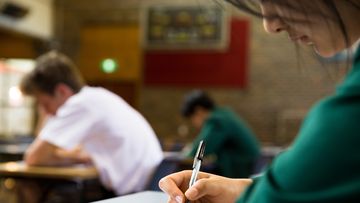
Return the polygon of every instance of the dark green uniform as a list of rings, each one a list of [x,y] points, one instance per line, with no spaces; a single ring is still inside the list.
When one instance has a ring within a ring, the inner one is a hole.
[[[293,146],[286,152],[277,157],[269,169],[250,186],[242,197],[236,203],[353,203],[360,203],[360,50],[358,50],[356,56],[353,68],[343,83],[338,88],[334,95],[319,102],[309,113]]]
[[[205,122],[199,135],[194,142],[193,148],[191,152],[191,156],[195,155],[200,140],[204,140],[206,145],[205,152],[205,156],[210,155],[216,155],[216,160],[215,165],[217,174],[233,178],[248,177],[252,172],[256,160],[259,154],[258,144],[252,132],[244,123],[241,119],[228,109],[222,108],[217,108],[212,111],[209,117]]]

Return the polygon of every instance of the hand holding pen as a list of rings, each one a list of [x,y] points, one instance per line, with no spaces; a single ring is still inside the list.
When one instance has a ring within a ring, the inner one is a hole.
[[[189,189],[192,185],[193,186],[197,179],[198,174],[200,170],[201,164],[204,156],[205,146],[205,145],[203,141],[200,141],[197,151],[196,156],[195,154],[192,170],[192,174],[189,183]]]
[[[252,179],[233,179],[211,174],[209,173],[200,172],[200,167],[203,159],[205,146],[203,142],[200,142],[196,155],[194,159],[193,170],[191,171],[187,170],[171,174],[161,179],[158,186],[166,193],[169,195],[168,203],[185,203],[188,199],[200,203],[234,203],[243,191],[252,183]]]

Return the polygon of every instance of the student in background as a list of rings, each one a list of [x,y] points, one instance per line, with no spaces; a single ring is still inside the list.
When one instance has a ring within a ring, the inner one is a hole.
[[[39,105],[49,116],[39,135],[26,152],[24,159],[28,165],[45,166],[58,166],[92,162],[99,172],[101,182],[105,187],[119,195],[143,190],[154,170],[162,160],[162,151],[156,136],[153,130],[143,116],[129,105],[120,97],[102,88],[89,87],[85,85],[77,69],[70,59],[62,54],[52,51],[42,56],[37,60],[35,69],[24,77],[21,84],[22,93],[35,97]]]
[[[206,145],[205,156],[211,155],[215,157],[215,174],[235,178],[248,178],[254,171],[254,167],[259,155],[259,149],[257,140],[252,132],[240,117],[238,117],[230,108],[217,107],[214,101],[204,92],[200,90],[195,90],[186,95],[181,110],[184,117],[189,119],[194,127],[201,131],[200,133],[194,141],[189,155],[192,159],[196,153],[199,144],[202,139]]]
[[[352,68],[342,83],[337,88],[334,94],[318,102],[308,114],[292,146],[287,151],[280,154],[262,176],[252,179],[231,179],[206,173],[200,173],[198,181],[188,190],[188,186],[191,171],[180,172],[167,176],[160,181],[160,187],[170,195],[169,202],[185,202],[186,198],[199,203],[213,203],[217,202],[226,203],[354,203],[360,202],[360,125],[360,48],[358,47],[352,62]],[[235,0],[227,0],[237,7],[258,16],[262,17],[265,30],[270,33],[287,33],[290,39],[299,44],[309,46],[318,54],[324,57],[331,57],[345,49],[349,49],[360,40],[360,0],[354,0],[263,0],[259,1]]]

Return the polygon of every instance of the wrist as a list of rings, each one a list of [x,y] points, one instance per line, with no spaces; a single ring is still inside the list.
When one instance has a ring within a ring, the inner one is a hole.
[[[253,180],[251,179],[233,179],[234,181],[233,187],[233,191],[235,198],[235,200],[241,196],[246,189],[247,188],[253,183]]]

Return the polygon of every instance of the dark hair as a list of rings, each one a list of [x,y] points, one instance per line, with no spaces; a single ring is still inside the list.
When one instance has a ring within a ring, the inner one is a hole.
[[[210,98],[206,92],[199,90],[193,90],[195,91],[191,91],[189,94],[185,95],[181,110],[182,115],[187,118],[192,116],[194,114],[197,107],[201,107],[207,110],[213,110],[216,106],[215,102]]]
[[[317,4],[313,1],[284,0],[258,0],[261,1],[265,1],[270,2],[275,5],[281,6],[295,11],[304,13],[305,15],[314,14],[324,18],[324,22],[333,21],[337,23],[344,37],[344,41],[348,48],[351,46],[349,39],[348,32],[347,34],[347,29],[334,2],[334,0],[319,0],[317,1],[324,5],[327,10],[331,13],[331,16],[325,12],[319,12],[316,8]],[[259,4],[252,0],[225,0],[239,9],[256,16],[263,18],[279,18],[285,21],[296,21],[296,19],[288,18],[290,19],[284,19],[284,17],[278,16],[265,16],[261,13],[259,8]],[[360,2],[357,0],[342,0],[348,2],[352,7],[360,9]],[[291,2],[289,1],[296,2],[296,4],[289,3]]]
[[[66,56],[56,51],[50,51],[37,59],[35,68],[22,79],[20,86],[21,91],[25,94],[32,95],[37,92],[47,93],[45,94],[53,95],[56,87],[58,84],[62,83],[68,86],[76,93],[80,91],[84,84],[84,82],[81,76],[76,67],[70,59]]]

